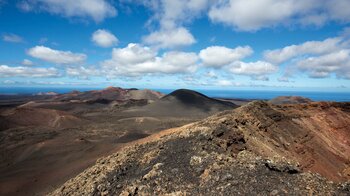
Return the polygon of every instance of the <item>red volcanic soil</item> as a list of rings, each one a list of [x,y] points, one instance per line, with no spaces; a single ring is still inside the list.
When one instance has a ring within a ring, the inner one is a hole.
[[[32,126],[39,126],[59,128],[72,127],[80,125],[87,122],[87,121],[74,116],[66,112],[50,109],[37,108],[21,107],[10,109],[0,112],[0,118],[3,123],[2,129],[15,127]]]
[[[244,147],[259,155],[269,158],[276,156],[283,157],[298,162],[301,170],[318,173],[330,180],[337,181],[343,181],[350,180],[350,103],[313,102],[306,104],[275,105],[260,101],[255,101],[236,109],[226,111],[213,116],[199,122],[198,127],[207,126],[216,131],[221,133],[220,138],[224,140],[222,145],[233,145],[237,142],[236,133],[238,130],[243,135]],[[176,128],[163,133],[172,132],[176,132]],[[158,137],[156,135],[149,137]]]
[[[290,105],[280,105],[278,106],[267,104],[263,102],[257,102],[237,109],[236,119],[241,123],[238,128],[243,130],[248,146],[257,153],[264,156],[271,157],[276,155],[285,157],[289,159],[298,161],[302,170],[318,173],[334,181],[342,181],[350,178],[349,172],[350,168],[350,103],[329,103],[323,102],[317,103]]]
[[[87,101],[102,100],[111,101],[120,100],[139,99],[156,100],[160,98],[164,95],[158,92],[150,90],[127,89],[125,89],[117,87],[108,87],[108,88],[101,90],[96,90],[88,91],[84,92],[74,91],[70,93],[58,95],[54,97],[53,96],[53,100],[65,101],[74,100]]]
[[[82,101],[86,100],[87,101],[91,100],[104,99],[112,101],[113,100],[124,100],[126,96],[128,91],[129,90],[116,87],[108,87],[108,88],[101,90],[97,90],[82,92],[76,91],[70,92],[72,93],[62,94],[58,95],[53,98],[55,100],[65,101],[74,100],[78,100]]]

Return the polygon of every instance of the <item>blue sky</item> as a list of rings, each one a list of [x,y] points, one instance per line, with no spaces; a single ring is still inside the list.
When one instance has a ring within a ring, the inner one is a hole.
[[[78,0],[74,1],[64,0],[0,0],[0,86],[50,86],[71,87],[94,86],[98,87],[115,86],[145,88],[184,88],[207,89],[277,89],[284,90],[293,89],[350,91],[350,21],[350,0],[307,0],[303,1],[293,0],[223,0],[219,1],[203,0],[150,0],[146,1],[130,0]]]

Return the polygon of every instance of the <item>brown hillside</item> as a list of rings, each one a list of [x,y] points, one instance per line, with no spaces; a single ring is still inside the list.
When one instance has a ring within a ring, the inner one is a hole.
[[[23,107],[16,107],[18,108],[9,109],[4,111],[0,114],[0,118],[3,123],[3,130],[8,128],[26,126],[39,126],[59,128],[72,127],[80,125],[87,122],[66,112],[50,109],[37,108]]]
[[[280,96],[278,97],[277,97],[273,99],[269,100],[269,103],[276,104],[294,104],[309,103],[313,101],[311,99],[299,96]]]
[[[349,169],[350,139],[350,103],[318,103],[295,105],[274,106],[261,101],[250,103],[235,110],[223,112],[199,122],[161,132],[141,140],[113,155],[99,160],[95,165],[69,181],[55,191],[50,195],[155,195],[164,194],[181,195],[213,195],[219,193],[223,195],[332,195],[350,195],[350,185],[346,183],[341,184],[331,183],[326,180],[344,181],[349,178],[348,173]],[[316,174],[306,173],[308,171],[320,173],[323,177]]]

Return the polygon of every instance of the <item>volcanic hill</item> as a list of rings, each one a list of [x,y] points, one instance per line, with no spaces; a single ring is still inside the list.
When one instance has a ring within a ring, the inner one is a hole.
[[[150,104],[143,107],[138,110],[141,114],[151,114],[157,116],[164,116],[162,115],[183,117],[192,116],[197,116],[199,117],[208,116],[208,114],[214,114],[221,111],[225,110],[229,110],[237,107],[234,103],[228,102],[210,98],[198,92],[186,89],[181,89],[173,91],[169,94]]]
[[[221,101],[216,99],[210,98],[198,92],[186,89],[179,89],[165,96],[161,99],[163,102],[167,102],[175,101],[180,103],[186,106],[202,108],[204,110],[211,110],[211,108],[216,107],[221,108],[229,106],[235,106],[235,105],[229,102]]]
[[[75,91],[73,91],[69,93],[56,95],[53,99],[55,100],[64,101],[76,100],[88,102],[105,100],[104,101],[109,102],[117,100],[141,99],[154,100],[156,100],[164,96],[163,94],[155,91],[144,89],[146,90],[130,89],[125,89],[118,87],[107,87],[107,88],[100,90],[95,90],[83,92]]]
[[[29,101],[21,105],[21,107],[41,108],[57,110],[64,111],[76,114],[89,113],[93,111],[109,110],[114,107],[120,107],[125,108],[135,106],[141,106],[146,105],[155,101],[159,99],[165,95],[161,93],[156,91],[146,89],[142,90],[134,89],[125,89],[117,87],[109,87],[101,90],[95,90],[83,92],[77,91],[73,91],[69,93],[58,94],[51,96],[46,96],[45,95],[46,99]]]
[[[96,164],[52,192],[51,195],[200,195],[336,195],[350,195],[350,183],[344,182],[350,179],[349,157],[350,153],[350,103],[318,103],[287,105],[274,105],[261,101],[255,101],[234,110],[225,111],[203,120],[178,128],[166,130],[135,142],[112,155],[98,160]]]
[[[273,99],[269,100],[269,103],[276,104],[294,104],[309,103],[313,101],[311,99],[299,96],[280,96],[278,97],[277,97]]]

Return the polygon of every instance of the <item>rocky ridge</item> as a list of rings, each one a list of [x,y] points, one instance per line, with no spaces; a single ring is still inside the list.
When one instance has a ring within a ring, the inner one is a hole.
[[[345,183],[349,178],[347,171],[349,167],[350,138],[349,134],[350,118],[349,114],[350,108],[350,103],[319,103],[276,106],[260,101],[256,101],[231,111],[226,111],[213,116],[199,122],[161,132],[135,142],[117,153],[105,158],[99,159],[95,165],[67,182],[50,195],[148,195],[154,194],[171,195],[210,195],[217,194],[254,195],[258,194],[265,195],[350,195],[350,183]],[[338,181],[343,183],[332,182],[328,180]]]
[[[63,94],[59,94],[53,97],[53,100],[60,101],[69,101],[76,100],[88,102],[97,101],[102,101],[109,102],[117,100],[128,100],[133,99],[138,100],[145,99],[150,100],[152,101],[157,100],[163,96],[165,96],[163,94],[158,92],[146,89],[145,90],[131,89],[125,89],[117,87],[110,87],[100,90],[95,90],[83,92],[75,91],[73,91],[69,93]]]
[[[296,104],[309,103],[313,101],[311,99],[299,96],[280,96],[278,97],[277,97],[273,99],[269,100],[269,103],[276,104]]]

